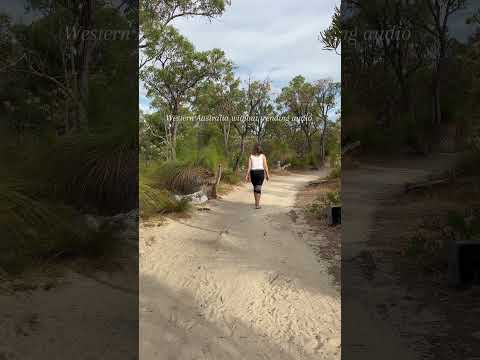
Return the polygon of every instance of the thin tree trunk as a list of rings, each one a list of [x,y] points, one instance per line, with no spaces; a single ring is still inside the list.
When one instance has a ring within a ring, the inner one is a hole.
[[[241,136],[240,148],[240,152],[237,158],[233,169],[235,173],[237,171],[239,167],[240,161],[243,157],[245,149],[245,136],[243,133]]]
[[[325,161],[325,142],[327,126],[327,122],[325,120],[320,140],[320,154],[321,164],[323,165]]]
[[[215,182],[214,182],[212,190],[212,198],[216,199],[217,197],[217,189],[219,184],[221,180],[222,173],[222,169],[221,164],[219,164],[217,169],[216,178]]]
[[[90,63],[93,51],[93,43],[91,39],[83,39],[78,45],[79,50],[78,63],[78,79],[77,86],[78,84],[79,106],[79,128],[82,132],[88,130],[89,125],[88,116],[89,88]],[[93,17],[95,9],[95,0],[87,0],[82,8],[81,18],[80,20],[81,28],[87,30],[91,30],[93,25]]]
[[[176,145],[178,125],[176,120],[172,120],[173,122],[172,127],[171,146],[172,156],[172,160],[176,161]]]
[[[222,126],[224,138],[223,136],[224,144],[224,150],[225,154],[228,154],[229,143],[231,126],[230,122],[229,121],[226,125],[224,122]]]

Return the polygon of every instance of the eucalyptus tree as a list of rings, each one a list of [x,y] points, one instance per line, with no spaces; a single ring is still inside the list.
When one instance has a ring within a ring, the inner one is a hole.
[[[322,42],[324,50],[333,51],[340,56],[340,50],[342,38],[341,13],[340,8],[336,6],[332,19],[331,23],[327,29],[321,31],[318,38]]]
[[[66,0],[53,2],[46,0],[29,0],[28,9],[42,13],[42,17],[34,22],[36,28],[42,27],[46,30],[44,34],[48,39],[49,43],[44,42],[42,49],[25,48],[27,59],[26,63],[29,72],[37,77],[50,81],[63,95],[66,101],[74,107],[73,127],[78,130],[86,130],[88,126],[89,79],[95,55],[94,51],[97,44],[96,40],[89,36],[82,36],[94,29],[98,10],[106,6],[104,1],[90,0],[82,2],[73,2]],[[64,74],[59,78],[49,66],[54,55],[60,58],[57,67]],[[82,35],[77,36],[70,31],[82,30]]]
[[[233,69],[227,69],[224,74],[217,81],[208,81],[202,84],[198,89],[195,95],[195,99],[193,103],[194,113],[201,115],[213,115],[217,116],[219,120],[216,124],[221,129],[223,137],[223,149],[226,156],[230,153],[230,144],[233,126],[233,118],[239,114],[243,113],[242,92],[240,85],[240,80],[234,76]]]
[[[238,114],[241,116],[232,123],[240,139],[239,147],[239,151],[234,164],[234,172],[238,169],[245,153],[245,141],[250,134],[254,132],[256,126],[255,121],[252,121],[254,116],[258,117],[265,111],[264,107],[270,100],[270,90],[271,86],[269,81],[265,81],[253,80],[249,78],[246,84],[246,88],[242,90],[242,99],[243,107],[242,105],[243,112]]]
[[[266,135],[269,119],[271,117],[274,115],[274,106],[270,95],[271,89],[271,84],[269,80],[265,80],[261,82],[258,81],[251,84],[248,89],[253,96],[255,94],[254,99],[256,96],[257,102],[252,112],[253,117],[252,126],[252,131],[257,143],[261,144]]]
[[[434,55],[432,82],[433,112],[433,124],[440,124],[442,121],[441,93],[442,85],[450,43],[450,22],[456,13],[466,8],[468,0],[423,0],[415,3],[414,7],[412,6],[409,16],[411,20],[417,27],[425,32],[433,43],[435,48]]]
[[[313,137],[319,130],[320,124],[322,120],[318,113],[318,105],[316,97],[316,89],[314,85],[306,81],[304,77],[300,75],[292,79],[287,86],[282,89],[280,94],[277,98],[276,101],[280,108],[285,111],[286,115],[293,117],[291,125],[299,128],[304,135],[307,154],[311,154],[313,149]]]
[[[341,87],[339,83],[332,82],[330,79],[322,79],[314,82],[315,92],[314,96],[316,104],[318,109],[318,113],[320,117],[322,124],[320,139],[320,147],[321,145],[320,153],[322,164],[325,159],[326,136],[329,123],[329,116],[333,109],[334,110],[336,106],[337,100]]]
[[[165,52],[157,60],[158,64],[149,65],[142,70],[140,75],[145,84],[148,97],[152,98],[155,106],[168,110],[166,125],[166,142],[169,148],[169,159],[176,159],[176,143],[179,120],[177,118],[181,109],[191,103],[196,90],[203,82],[220,78],[224,72],[231,68],[231,62],[226,59],[223,51],[216,49],[202,52],[196,51],[193,45],[173,28],[169,28],[164,43]]]
[[[199,16],[213,19],[222,15],[230,1],[226,0],[142,0],[140,3],[140,9],[139,13],[140,27],[139,47],[143,52],[140,67],[141,68],[161,57],[164,50],[164,33],[169,31],[172,22],[177,18]]]

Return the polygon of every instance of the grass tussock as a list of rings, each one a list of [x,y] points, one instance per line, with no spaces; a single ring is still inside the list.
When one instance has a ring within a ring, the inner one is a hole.
[[[150,185],[143,179],[141,179],[139,185],[140,215],[143,218],[147,218],[158,214],[181,213],[188,211],[191,206],[190,202],[186,199],[177,200],[171,193],[166,190]]]
[[[134,141],[129,141],[122,134],[102,135],[87,135],[67,137],[56,144],[46,155],[50,167],[48,183],[53,184],[56,195],[60,198],[66,199],[71,203],[88,211],[102,213],[106,215],[129,211],[137,206],[138,193],[136,192],[138,176],[138,149]]]
[[[0,245],[0,269],[4,272],[11,274],[16,274],[20,273],[37,263],[48,261],[57,261],[68,258],[77,257],[94,258],[111,254],[115,251],[118,242],[114,237],[114,230],[106,226],[102,226],[97,229],[89,228],[83,221],[83,217],[73,208],[63,205],[47,203],[29,194],[26,186],[21,186],[18,182],[10,184],[5,182],[0,184],[0,228],[2,232],[2,241]]]
[[[141,176],[149,185],[159,189],[164,189],[177,194],[189,194],[197,191],[205,182],[208,177],[212,175],[209,171],[203,168],[171,161],[172,162],[158,163],[152,164],[147,168],[142,171]]]

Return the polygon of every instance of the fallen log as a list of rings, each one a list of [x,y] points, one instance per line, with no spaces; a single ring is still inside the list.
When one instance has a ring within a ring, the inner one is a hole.
[[[361,145],[361,142],[359,141],[355,141],[357,142],[354,142],[345,146],[346,147],[342,147],[342,155],[344,155],[349,152],[352,151],[357,148]]]
[[[405,186],[405,192],[408,192],[412,190],[419,189],[430,188],[435,185],[444,184],[448,183],[452,180],[450,178],[446,178],[444,179],[439,179],[414,183],[406,183]]]
[[[312,186],[324,184],[329,182],[329,179],[320,179],[322,180],[312,181],[309,183],[308,182],[308,186]]]

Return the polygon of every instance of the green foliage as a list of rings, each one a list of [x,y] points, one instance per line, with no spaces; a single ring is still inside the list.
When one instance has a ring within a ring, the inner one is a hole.
[[[221,156],[216,146],[213,143],[201,149],[200,149],[197,162],[196,163],[197,166],[207,169],[211,171],[216,171],[217,167],[220,162]]]
[[[151,164],[141,177],[144,177],[147,184],[159,189],[164,189],[179,194],[189,194],[195,192],[204,182],[206,177],[210,176],[209,172],[202,168],[171,161],[169,162]]]
[[[289,160],[288,162],[291,164],[291,168],[301,170],[305,170],[315,168],[319,168],[319,160],[318,155],[312,152],[303,157],[297,155]]]
[[[405,255],[409,256],[416,257],[423,255],[430,249],[429,242],[421,233],[416,233],[415,235],[411,237],[404,250]]]
[[[341,177],[341,167],[339,166],[335,166],[337,167],[333,167],[329,175],[328,176],[329,179],[337,179]]]
[[[339,206],[341,203],[341,194],[339,190],[335,190],[337,191],[332,191],[327,193],[326,199],[326,203],[330,206]]]
[[[306,209],[307,213],[318,218],[326,218],[326,209],[332,206],[341,206],[341,195],[340,190],[332,190],[320,196]]]
[[[297,155],[294,149],[292,149],[292,145],[282,139],[275,138],[271,139],[271,141],[267,141],[264,147],[266,152],[268,155],[272,166],[278,162],[279,160],[282,164],[290,162],[291,159],[295,159]]]
[[[116,213],[130,210],[136,207],[137,201],[137,193],[136,189],[138,165],[138,149],[136,135],[126,128],[126,132],[93,135],[87,134],[62,138],[46,155],[50,168],[48,182],[52,184],[58,196],[68,199],[78,206],[87,206],[90,210],[105,213]],[[45,172],[45,168],[40,171]]]
[[[238,173],[237,173],[230,169],[225,169],[224,171],[223,169],[221,181],[228,184],[235,185],[239,184],[242,180],[242,176]]]
[[[157,105],[162,105],[168,108],[173,115],[178,115],[181,106],[193,96],[196,88],[201,85],[203,81],[220,78],[223,72],[231,71],[232,63],[226,59],[223,51],[216,49],[200,52],[195,50],[194,46],[173,27],[167,26],[161,34],[162,52],[157,53],[157,48],[145,49],[145,57],[154,58],[163,64],[160,68],[153,65],[146,66],[140,73],[140,78],[144,81],[148,96],[154,99]]]
[[[351,15],[342,17],[342,33],[349,38],[342,45],[342,67],[356,70],[343,73],[342,81],[348,84],[348,92],[342,95],[342,116],[346,120],[342,135],[348,142],[361,141],[362,149],[373,154],[394,153],[407,149],[412,149],[420,153],[428,153],[444,136],[442,129],[446,124],[455,124],[459,134],[468,132],[468,123],[474,114],[474,102],[478,103],[478,94],[475,90],[480,82],[472,80],[478,72],[478,36],[474,27],[470,28],[471,39],[462,42],[450,32],[448,26],[439,27],[434,24],[447,24],[466,8],[466,0],[454,1],[436,1],[436,11],[431,6],[430,2],[397,2],[395,6],[385,1],[354,4]],[[366,37],[354,36],[374,28],[380,33],[386,33],[395,27],[411,34],[407,42],[400,39],[386,42],[372,42]]]
[[[342,38],[342,34],[341,13],[340,8],[336,6],[334,14],[332,18],[332,21],[329,27],[325,30],[321,32],[319,36],[319,40],[323,43],[325,50],[335,51],[337,53],[341,43]]]
[[[114,253],[118,243],[113,236],[113,229],[104,226],[97,230],[89,229],[83,221],[82,215],[70,207],[46,202],[45,200],[29,193],[31,187],[17,180],[0,182],[0,205],[2,209],[0,213],[0,230],[2,234],[2,241],[0,245],[0,267],[3,271],[13,274],[20,273],[38,262],[60,260],[70,257],[81,257],[92,258]]]
[[[473,240],[476,236],[480,236],[480,218],[476,216],[472,215],[468,217],[461,213],[453,211],[450,211],[447,217],[447,224],[451,229],[453,233],[456,240]]]
[[[141,32],[145,35],[141,38],[140,47],[149,51],[158,48],[160,38],[162,33],[168,25],[175,19],[182,17],[203,16],[203,17],[212,18],[219,16],[225,11],[226,6],[231,3],[227,0],[175,0],[171,1],[157,0],[144,0],[139,3],[139,15]]]

